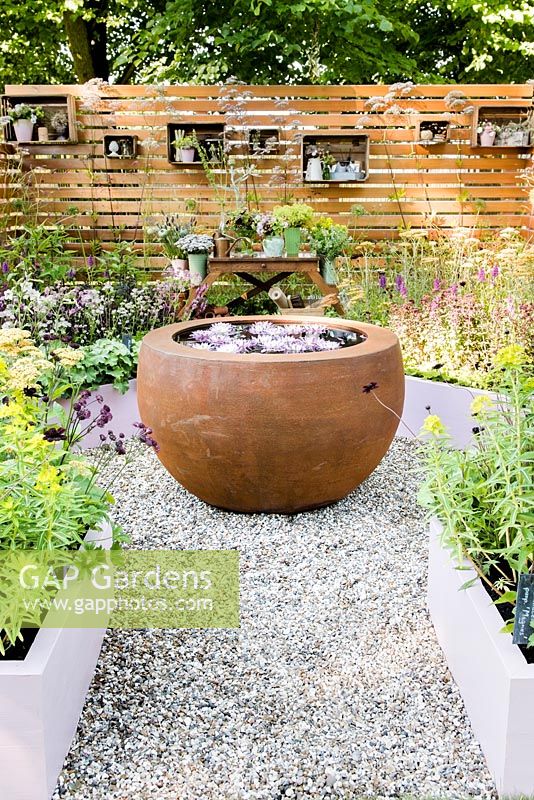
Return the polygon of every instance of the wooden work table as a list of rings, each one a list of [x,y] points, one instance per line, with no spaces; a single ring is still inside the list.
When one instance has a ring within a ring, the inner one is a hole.
[[[288,275],[295,273],[306,274],[309,279],[320,291],[323,296],[337,293],[337,286],[328,284],[319,273],[319,258],[315,256],[291,257],[267,257],[260,254],[255,256],[233,256],[221,258],[212,257],[208,258],[208,273],[203,283],[209,287],[215,282],[226,275],[233,274],[238,275],[252,285],[252,288],[243,293],[238,299],[248,299],[262,292],[268,292],[270,288]],[[344,316],[344,309],[338,298],[333,306],[339,315]],[[228,303],[229,309],[235,300]],[[269,273],[276,273],[268,278]],[[262,273],[265,277],[261,278]]]

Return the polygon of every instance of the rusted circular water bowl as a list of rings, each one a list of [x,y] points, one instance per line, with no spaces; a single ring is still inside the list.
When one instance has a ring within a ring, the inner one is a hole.
[[[298,354],[232,354],[195,349],[176,340],[194,329],[213,323],[213,319],[173,324],[146,334],[140,352],[138,375],[138,400],[142,421],[151,428],[160,446],[159,459],[181,485],[209,504],[234,511],[293,513],[339,501],[367,478],[385,455],[397,429],[404,402],[404,377],[400,347],[396,335],[387,329],[348,320],[306,317],[297,324],[318,324],[363,334],[364,342],[337,350]],[[295,316],[222,318],[218,321],[250,323],[264,321],[295,325]],[[378,384],[373,391],[363,391],[371,384]]]

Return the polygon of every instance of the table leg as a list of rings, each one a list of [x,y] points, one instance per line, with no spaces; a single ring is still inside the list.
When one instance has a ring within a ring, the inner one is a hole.
[[[310,279],[319,289],[324,297],[335,292],[338,299],[333,305],[334,308],[339,315],[343,317],[345,314],[345,310],[341,302],[340,303],[337,286],[328,284],[323,278],[319,272],[311,271],[307,273]]]

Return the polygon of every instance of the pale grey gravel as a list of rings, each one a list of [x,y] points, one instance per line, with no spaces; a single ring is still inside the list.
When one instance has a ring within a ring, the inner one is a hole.
[[[399,797],[495,798],[493,783],[473,735],[458,691],[445,664],[425,608],[426,532],[422,514],[416,505],[415,449],[411,442],[397,439],[379,468],[355,493],[335,506],[294,516],[239,515],[210,508],[183,490],[149,453],[127,469],[115,489],[117,518],[132,536],[132,548],[239,548],[241,555],[241,629],[216,631],[109,631],[77,732],[53,800],[310,800],[318,798]]]

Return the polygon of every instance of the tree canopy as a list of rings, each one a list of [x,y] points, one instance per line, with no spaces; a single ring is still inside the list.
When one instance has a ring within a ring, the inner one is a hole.
[[[524,82],[534,75],[534,6],[527,0],[301,0],[91,0],[0,0],[0,83],[46,83],[83,82],[96,76],[116,82],[183,82],[214,83],[233,77],[247,83],[371,83],[412,79],[419,82]]]

